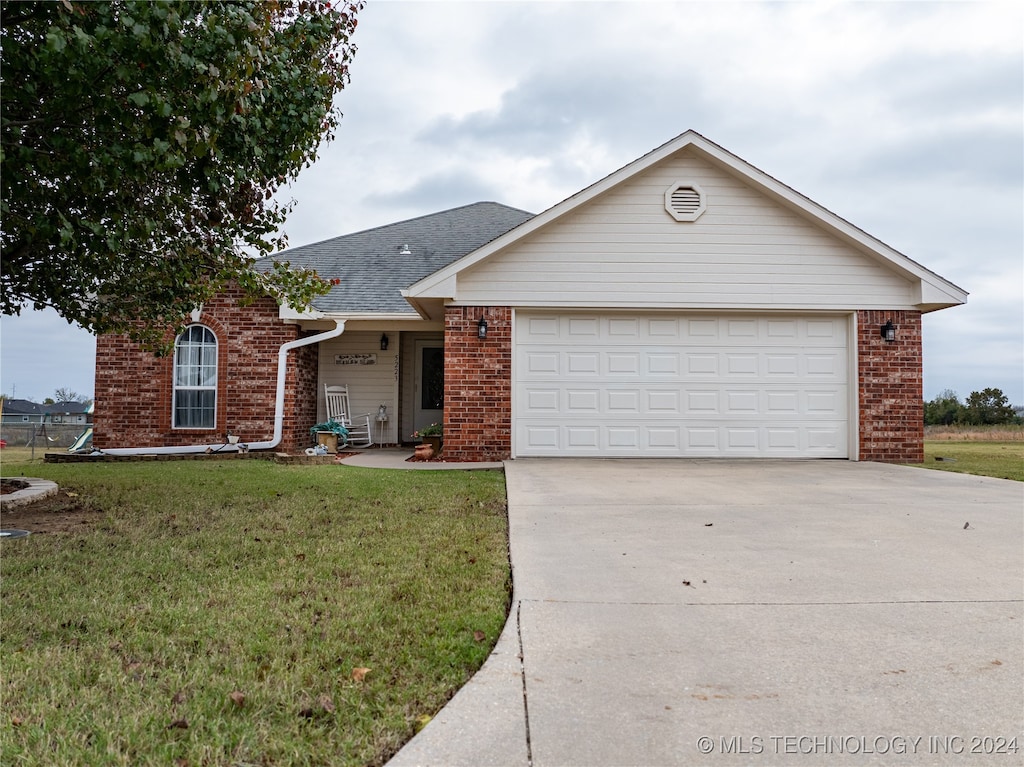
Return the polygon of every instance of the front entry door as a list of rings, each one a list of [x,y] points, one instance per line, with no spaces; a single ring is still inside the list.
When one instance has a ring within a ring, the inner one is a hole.
[[[443,418],[444,380],[444,363],[443,346],[436,341],[417,341],[415,351],[416,368],[415,386],[414,426],[416,431],[433,423],[441,423]]]

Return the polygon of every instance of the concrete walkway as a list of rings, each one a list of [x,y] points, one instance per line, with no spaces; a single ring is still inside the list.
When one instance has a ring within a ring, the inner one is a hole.
[[[408,461],[414,454],[414,450],[402,448],[370,448],[340,460],[343,465],[371,468],[382,468],[412,470],[490,470],[503,468],[503,462],[456,462],[434,461]]]
[[[511,616],[490,660],[390,765],[511,765],[964,764],[1021,764],[1024,753],[1024,485],[1014,482],[896,466],[835,461],[681,461],[540,459],[506,463],[514,592]]]

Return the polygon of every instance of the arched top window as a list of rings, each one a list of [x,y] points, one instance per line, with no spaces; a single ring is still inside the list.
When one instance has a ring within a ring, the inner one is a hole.
[[[174,363],[173,427],[185,429],[214,429],[216,424],[217,364],[217,338],[208,327],[199,324],[187,327],[175,342]]]

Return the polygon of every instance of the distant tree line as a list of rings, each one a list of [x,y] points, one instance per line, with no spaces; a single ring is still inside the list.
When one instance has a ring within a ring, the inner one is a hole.
[[[948,389],[941,392],[933,400],[925,402],[924,417],[925,425],[969,425],[1020,424],[1024,421],[1010,404],[1005,394],[999,388],[986,388],[981,391],[972,392],[964,402],[960,401],[956,392]]]

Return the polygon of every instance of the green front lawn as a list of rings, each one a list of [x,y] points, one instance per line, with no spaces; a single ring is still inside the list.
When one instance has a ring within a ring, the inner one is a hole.
[[[80,530],[41,534],[2,542],[2,590],[0,763],[82,765],[380,765],[414,734],[418,721],[435,712],[484,662],[504,623],[510,596],[504,481],[500,472],[381,471],[338,466],[283,466],[260,460],[33,465],[3,472],[55,479],[75,496],[50,503],[55,513],[78,506],[104,512]]]
[[[919,465],[926,468],[996,477],[1020,481],[1024,481],[1024,441],[969,441],[925,440],[925,463]]]

